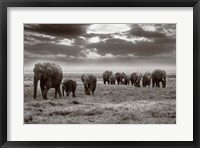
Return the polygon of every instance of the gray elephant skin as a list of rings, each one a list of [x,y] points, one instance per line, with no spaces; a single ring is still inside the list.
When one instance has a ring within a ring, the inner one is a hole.
[[[116,74],[115,72],[115,79],[117,80],[118,86],[121,82],[121,75],[118,71]]]
[[[85,94],[87,95],[91,95],[91,91],[93,96],[96,88],[97,81],[96,77],[90,74],[83,74],[81,77],[81,79],[84,85]]]
[[[114,75],[113,74],[113,72],[111,71],[105,71],[102,75],[102,77],[105,85],[107,81],[108,84],[110,84],[110,76]]]
[[[165,88],[166,86],[166,71],[159,69],[157,69],[153,71],[151,76],[152,80],[152,87],[157,86],[155,87],[160,87],[160,81],[162,83],[162,87]]]
[[[134,72],[136,73],[132,73],[131,76],[131,83],[133,86],[133,83],[135,87],[140,87],[140,82],[142,78],[142,74],[140,73]]]
[[[121,83],[125,85],[129,85],[130,81],[130,78],[124,73],[122,73],[121,76]]]
[[[34,69],[33,68],[34,76],[34,98],[36,98],[37,94],[37,84],[40,79],[40,86],[43,98],[43,99],[47,99],[47,93],[50,88],[55,88],[55,93],[54,98],[57,98],[57,94],[58,92],[60,98],[61,96],[60,86],[62,81],[63,76],[63,72],[60,66],[53,63],[36,63]]]
[[[124,84],[125,79],[126,75],[124,72],[122,74],[121,72],[120,79],[122,84]]]
[[[69,95],[72,91],[72,97],[76,97],[75,93],[77,85],[76,81],[70,80],[64,80],[62,83],[62,93],[64,97],[64,92],[66,92],[66,96],[70,96]]]
[[[110,77],[110,81],[111,85],[115,85],[115,82],[116,80],[114,75],[111,75]]]
[[[145,72],[144,76],[143,74],[142,83],[143,87],[150,86],[151,80],[151,73],[149,72]]]

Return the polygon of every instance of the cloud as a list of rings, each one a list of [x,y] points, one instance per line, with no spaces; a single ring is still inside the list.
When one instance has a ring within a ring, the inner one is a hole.
[[[80,51],[80,55],[82,55],[78,58],[83,59],[85,58],[90,59],[98,59],[107,58],[111,58],[115,56],[110,53],[108,53],[104,55],[99,54],[97,49],[95,48],[91,48],[93,49],[84,49]]]
[[[75,39],[70,39],[72,40],[65,38],[64,39],[60,39],[60,40],[54,42],[54,43],[68,46],[73,46],[75,41]]]
[[[44,34],[49,35],[60,37],[73,38],[81,35],[86,33],[86,30],[89,25],[90,24],[25,24],[24,26],[24,30],[27,31],[35,32]]]
[[[89,41],[91,43],[97,43],[101,41],[101,39],[97,36],[90,38]]]
[[[96,34],[107,34],[120,33],[128,31],[131,29],[128,25],[124,24],[93,24],[95,25],[90,25],[92,26],[88,27],[87,32],[89,34],[93,33]]]
[[[57,55],[50,54],[45,54],[47,55],[36,54],[30,53],[26,51],[24,53],[26,57],[31,58],[45,58],[43,59],[47,58],[51,59],[52,57],[54,59],[59,58],[63,58],[68,57],[66,55],[62,54],[55,54]]]
[[[141,26],[141,27],[144,31],[155,32],[156,30],[156,26],[152,24],[150,26],[149,24],[147,25],[143,24],[139,26]]]
[[[68,46],[73,46],[73,45],[75,41],[75,39],[60,38],[53,36],[39,33],[35,32],[33,32],[25,31],[24,36],[24,41],[26,45],[32,45],[42,43],[51,43],[60,44]]]
[[[159,63],[161,65],[176,65],[176,24],[26,24],[24,27],[24,52],[25,66],[36,61],[43,61],[45,60],[63,64],[64,65],[90,65],[92,64],[97,66],[101,65],[103,68],[105,65],[116,66],[121,66],[125,65],[131,67],[135,65],[155,65]]]
[[[97,53],[97,49],[95,48],[91,49],[85,49],[81,50],[81,52],[80,53],[84,56],[89,59],[96,59],[101,57],[101,55]]]
[[[83,36],[81,36],[78,38],[85,40],[87,39]]]
[[[27,36],[32,36],[44,38],[55,39],[56,37],[51,35],[41,34],[42,33],[33,32],[25,31],[24,35]]]
[[[135,37],[137,36],[134,37],[132,36],[128,38],[127,36],[123,35],[113,35],[113,38],[118,39],[124,40],[128,42],[133,42],[131,43],[135,44],[139,42],[152,42],[152,40],[144,37]]]

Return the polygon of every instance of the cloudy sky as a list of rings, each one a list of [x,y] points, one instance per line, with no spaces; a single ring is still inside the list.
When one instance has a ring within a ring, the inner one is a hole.
[[[59,64],[65,72],[101,72],[106,70],[121,71],[141,71],[152,70],[156,68],[165,69],[170,72],[175,72],[176,66],[176,24],[24,24],[24,67],[25,71],[32,71],[35,63],[40,62],[53,62]]]

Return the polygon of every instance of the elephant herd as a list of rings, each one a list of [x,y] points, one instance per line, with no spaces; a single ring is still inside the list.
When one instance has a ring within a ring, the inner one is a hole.
[[[143,87],[150,86],[152,80],[152,87],[160,87],[160,83],[162,83],[162,87],[165,88],[166,86],[166,71],[158,69],[157,69],[152,72],[153,73],[148,72],[144,73],[144,75],[140,74],[142,73],[135,72],[133,73],[129,76],[124,73],[125,72],[121,73],[118,72],[113,75],[113,72],[111,71],[105,71],[102,75],[104,84],[108,84],[115,85],[116,81],[118,85],[120,84],[129,85],[130,83],[136,87],[140,87],[140,84],[142,80],[142,85]]]
[[[35,66],[33,70],[34,74],[34,78],[33,82],[34,86],[34,93],[33,97],[36,98],[37,92],[37,86],[39,79],[40,81],[40,87],[43,98],[43,99],[47,99],[47,93],[50,88],[55,88],[55,91],[54,98],[57,98],[57,94],[59,94],[59,97],[64,96],[65,91],[67,96],[69,96],[69,93],[73,92],[72,93],[72,97],[76,97],[75,93],[77,84],[76,81],[70,80],[63,80],[63,83],[62,81],[63,77],[63,72],[61,67],[60,66],[53,63],[48,63],[50,62],[46,63],[39,63],[35,64]],[[81,79],[84,85],[85,94],[88,95],[94,94],[94,92],[96,88],[97,81],[96,77],[90,74],[83,74],[81,77]],[[60,87],[62,82],[62,93],[61,95]]]
[[[76,81],[72,80],[63,80],[63,83],[62,81],[63,77],[63,73],[62,68],[58,65],[52,63],[46,62],[48,63],[39,63],[35,64],[35,66],[33,70],[34,74],[34,78],[33,82],[34,86],[34,93],[33,97],[36,98],[37,92],[37,86],[39,79],[40,81],[40,87],[43,98],[43,99],[47,99],[47,94],[49,89],[51,88],[55,88],[55,91],[54,98],[57,98],[57,94],[59,94],[59,97],[64,96],[65,91],[67,96],[72,92],[72,97],[76,97],[75,93],[77,85]],[[128,76],[124,73],[116,73],[114,76],[112,71],[105,71],[102,75],[104,83],[104,84],[108,83],[113,85],[117,82],[119,84],[129,85],[130,81],[135,87],[140,87],[140,82],[142,78],[142,83],[143,87],[150,86],[151,81],[152,79],[152,86],[160,87],[160,81],[162,84],[163,88],[166,87],[166,72],[162,70],[156,69],[158,70],[154,70],[151,74],[150,72],[146,72],[143,77],[141,73],[133,73],[129,76]],[[90,74],[84,74],[81,76],[81,80],[83,83],[84,87],[85,95],[94,95],[97,83],[97,79],[94,75]],[[60,85],[62,89],[62,93],[61,95]]]

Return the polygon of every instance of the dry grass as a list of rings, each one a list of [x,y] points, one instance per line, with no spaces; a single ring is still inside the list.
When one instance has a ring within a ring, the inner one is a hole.
[[[100,75],[97,75],[98,83],[96,91],[94,96],[85,96],[83,86],[80,79],[80,75],[65,75],[65,78],[72,79],[76,80],[78,84],[77,88],[76,93],[77,98],[72,98],[71,96],[58,99],[53,98],[55,90],[51,89],[48,94],[49,100],[43,100],[38,86],[38,90],[37,99],[33,99],[33,87],[31,87],[32,79],[32,75],[28,74],[30,75],[25,75],[24,84],[24,123],[33,124],[176,124],[176,76],[169,76],[167,80],[167,86],[165,89],[159,88],[135,88],[134,86],[116,85],[103,85]]]

